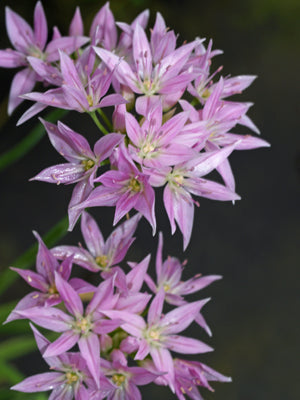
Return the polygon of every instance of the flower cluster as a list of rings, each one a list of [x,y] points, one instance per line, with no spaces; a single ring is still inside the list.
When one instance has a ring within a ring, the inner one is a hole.
[[[98,128],[101,135],[92,148],[83,132],[79,133],[60,121],[52,123],[40,118],[51,143],[64,159],[64,163],[48,167],[31,179],[58,184],[75,184],[68,208],[70,231],[81,217],[81,229],[87,248],[72,246],[58,246],[49,251],[37,233],[39,248],[36,264],[37,272],[13,268],[35,289],[20,301],[6,322],[25,317],[43,328],[62,334],[52,343],[32,325],[37,344],[51,371],[28,378],[12,388],[26,392],[53,390],[50,399],[141,399],[138,386],[150,383],[167,386],[182,400],[186,395],[193,399],[202,399],[196,386],[203,386],[211,390],[209,380],[229,381],[230,379],[197,362],[173,358],[173,353],[196,354],[213,350],[198,339],[182,336],[181,332],[195,321],[210,334],[210,329],[200,312],[208,299],[190,302],[184,298],[221,278],[217,275],[202,277],[198,275],[184,282],[181,278],[183,264],[172,256],[163,262],[161,233],[156,260],[156,284],[147,272],[150,255],[139,262],[131,262],[127,273],[118,265],[125,257],[140,219],[144,217],[150,223],[154,236],[157,228],[155,201],[158,188],[163,188],[163,201],[173,234],[178,226],[183,236],[183,249],[188,246],[192,231],[195,205],[199,205],[197,197],[234,202],[241,198],[235,191],[235,182],[228,158],[233,151],[269,146],[267,142],[257,137],[232,132],[238,124],[260,133],[247,114],[251,104],[227,99],[240,93],[252,83],[256,76],[244,75],[233,77],[219,75],[222,68],[211,71],[212,59],[222,52],[212,49],[212,41],[205,47],[203,38],[181,44],[173,30],[168,29],[161,14],[157,13],[155,23],[147,37],[149,13],[146,9],[130,24],[116,22],[107,2],[97,13],[86,37],[79,7],[75,12],[69,28],[69,36],[62,36],[55,26],[51,40],[47,45],[48,27],[41,2],[35,6],[33,29],[17,14],[7,7],[6,22],[8,35],[14,49],[0,50],[0,66],[8,68],[22,67],[13,80],[8,109],[9,114],[25,99],[34,102],[17,123],[24,123],[49,106],[89,114]],[[105,241],[95,220],[84,209],[115,206],[114,226],[127,216]],[[72,275],[73,264],[100,275],[100,284],[96,286]],[[209,180],[206,175],[217,170],[222,183]],[[105,107],[112,107],[112,120],[103,112]],[[173,308],[164,315],[163,310],[166,303]],[[142,291],[144,282],[153,294]],[[36,82],[40,82],[39,91],[33,91]]]
[[[87,248],[62,245],[49,250],[35,232],[39,245],[36,264],[37,271],[14,269],[34,289],[19,302],[6,321],[27,318],[32,322],[50,331],[58,332],[60,336],[52,343],[48,340],[31,324],[37,344],[51,371],[33,376],[16,385],[11,389],[28,392],[53,390],[50,398],[65,399],[115,399],[122,398],[130,400],[141,398],[138,386],[151,383],[168,386],[180,399],[184,399],[184,392],[196,399],[201,399],[197,386],[203,386],[211,390],[208,381],[213,380],[228,382],[230,378],[225,377],[201,363],[173,358],[173,352],[181,354],[198,354],[211,351],[211,347],[197,339],[179,334],[195,321],[211,333],[201,313],[201,309],[209,299],[204,299],[188,303],[183,296],[200,290],[221,277],[214,275],[201,277],[197,276],[186,281],[181,280],[183,266],[177,258],[169,257],[162,262],[162,233],[160,237],[156,260],[157,285],[147,273],[150,254],[138,263],[131,262],[127,273],[117,265],[125,258],[127,250],[134,241],[133,237],[141,215],[136,215],[118,226],[105,242],[97,223],[90,214],[84,212],[81,221],[81,229]],[[102,277],[98,286],[71,275],[73,263]],[[176,306],[163,315],[163,309],[167,303]],[[145,282],[154,294],[142,291]],[[69,352],[73,348],[78,351]]]

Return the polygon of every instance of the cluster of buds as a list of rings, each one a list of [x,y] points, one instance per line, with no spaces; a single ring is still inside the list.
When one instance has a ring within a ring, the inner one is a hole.
[[[205,47],[201,38],[178,46],[176,33],[168,29],[161,14],[157,13],[155,23],[147,38],[148,9],[141,13],[130,25],[116,21],[107,2],[94,17],[88,36],[84,36],[84,26],[78,7],[69,27],[69,36],[62,36],[55,26],[52,40],[47,44],[48,28],[42,5],[38,1],[34,13],[34,30],[12,9],[6,8],[6,21],[8,34],[14,49],[0,50],[0,67],[22,67],[13,80],[9,102],[9,114],[25,99],[35,102],[23,115],[18,123],[22,124],[49,106],[89,114],[99,129],[101,135],[92,148],[83,133],[78,133],[60,121],[55,124],[40,119],[53,146],[67,162],[46,168],[31,179],[58,184],[75,184],[68,210],[70,231],[81,217],[81,229],[87,248],[72,246],[59,246],[49,251],[38,235],[39,247],[36,264],[37,272],[15,269],[35,290],[20,301],[6,322],[26,317],[35,324],[61,334],[52,344],[31,324],[37,344],[51,371],[33,376],[14,386],[14,390],[29,392],[53,390],[50,399],[140,399],[141,395],[138,386],[150,383],[167,386],[182,400],[187,396],[193,399],[202,399],[197,387],[202,386],[212,390],[208,382],[212,380],[225,381],[231,380],[199,362],[173,358],[173,352],[181,354],[196,354],[211,351],[210,347],[197,339],[178,335],[195,321],[210,334],[210,330],[200,312],[208,299],[188,303],[185,298],[220,278],[216,275],[181,280],[183,266],[177,258],[169,257],[163,262],[162,252],[163,240],[160,233],[156,262],[157,283],[147,273],[150,255],[139,262],[129,262],[127,273],[118,265],[125,257],[140,219],[145,216],[155,235],[157,227],[155,209],[156,188],[163,187],[163,201],[173,234],[178,226],[182,234],[184,250],[190,241],[194,217],[194,206],[199,205],[197,197],[233,202],[241,198],[235,191],[235,180],[227,157],[234,151],[268,146],[267,142],[257,137],[232,133],[238,123],[259,134],[257,128],[247,115],[251,103],[232,101],[227,98],[240,93],[252,83],[256,76],[218,77],[222,68],[211,71],[212,58],[222,52],[212,49],[212,41]],[[105,242],[96,221],[84,209],[99,206],[115,207],[114,226],[127,216],[127,220],[119,225]],[[96,286],[70,274],[73,264],[100,275],[100,284]],[[224,183],[217,183],[205,177],[216,169]],[[38,81],[46,88],[43,92],[31,92]],[[106,107],[114,107],[111,121],[102,109]],[[174,307],[164,315],[163,310],[165,303]],[[144,292],[145,284],[152,293]]]

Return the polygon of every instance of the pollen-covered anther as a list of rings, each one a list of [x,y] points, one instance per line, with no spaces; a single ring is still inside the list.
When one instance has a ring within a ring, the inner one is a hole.
[[[205,89],[202,93],[202,98],[204,99],[208,99],[211,94],[211,92],[207,89]]]
[[[170,289],[170,285],[168,284],[164,284],[163,287],[165,292],[168,292]]]
[[[54,283],[53,285],[52,285],[48,288],[48,292],[50,295],[57,294],[58,294],[58,291]]]
[[[91,328],[90,323],[87,318],[83,318],[76,321],[76,326],[81,332],[81,334],[85,334],[89,332],[90,328]]]
[[[105,268],[108,264],[108,257],[105,255],[100,255],[102,256],[97,256],[95,259],[96,262],[98,266],[102,267],[100,268]]]
[[[178,186],[182,186],[184,179],[185,178],[181,175],[178,175],[174,177],[174,181]]]
[[[93,99],[91,95],[87,95],[87,98],[86,96],[89,106],[92,107],[94,103],[93,104]]]
[[[81,163],[83,166],[85,170],[86,171],[87,171],[92,168],[95,164],[95,162],[93,160],[89,159],[87,160],[83,160]]]
[[[117,386],[121,386],[125,381],[126,379],[124,375],[116,374],[112,376],[112,380]]]
[[[160,336],[158,330],[154,329],[149,332],[149,336],[151,339],[158,340]]]
[[[132,178],[130,181],[128,186],[131,191],[136,192],[140,192],[142,188],[142,184],[135,178]]]
[[[152,85],[151,81],[148,79],[144,81],[144,87],[146,90],[150,90]]]
[[[149,143],[147,143],[147,144],[143,146],[142,150],[144,154],[146,154],[154,151],[155,147],[153,144]]]
[[[73,372],[67,372],[66,375],[66,380],[69,385],[73,384],[78,381],[79,378],[77,374]]]

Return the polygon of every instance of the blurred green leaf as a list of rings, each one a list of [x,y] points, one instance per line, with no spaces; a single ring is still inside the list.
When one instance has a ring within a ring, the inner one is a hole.
[[[25,378],[24,377],[16,368],[6,363],[4,363],[0,362],[0,383],[7,382],[9,385],[13,385]],[[2,391],[3,393],[2,389],[0,392],[0,396],[1,400],[5,398],[9,399],[12,397],[4,397],[4,393],[2,398]],[[13,393],[9,391],[10,395]]]
[[[67,233],[68,224],[68,220],[67,215],[53,227],[43,238],[44,242],[48,247],[52,247],[61,238]],[[34,264],[37,252],[38,246],[36,242],[22,255],[13,263],[14,267],[20,268],[24,269],[29,267]],[[19,275],[9,269],[7,269],[0,274],[0,295],[4,293],[18,277]]]
[[[34,337],[30,328],[31,335],[24,335],[12,338],[7,340],[0,343],[0,365],[5,361],[12,360],[30,353],[37,350],[37,345]],[[57,333],[51,333],[47,336],[50,341],[57,339]],[[26,321],[28,325],[29,327],[28,321]]]
[[[0,172],[18,160],[22,157],[38,143],[45,134],[45,130],[44,126],[39,122],[36,127],[22,140],[19,143],[9,150],[1,155],[0,156]],[[65,115],[67,111],[58,109],[53,111],[46,116],[46,119],[51,122],[57,121],[59,119],[64,115]]]
[[[9,389],[0,389],[0,399],[3,400],[47,400],[48,398],[47,394],[41,393],[24,393],[13,391]],[[24,377],[21,376],[21,378],[10,384],[12,385],[21,381]],[[1,365],[0,368],[0,374],[2,373],[1,369]],[[8,366],[3,367],[6,369],[7,367]]]
[[[24,336],[23,334],[22,338],[18,337],[1,342],[0,347],[0,361],[10,360],[24,355],[36,350],[37,346],[33,335],[29,336]]]
[[[6,338],[9,334],[10,336],[15,335],[13,336],[20,334],[26,334],[31,332],[29,325],[27,320],[16,320],[8,324],[1,326],[0,330],[0,334],[6,336]],[[3,323],[6,318],[6,316],[3,321]],[[10,311],[13,309],[12,307]]]
[[[18,301],[13,301],[5,303],[1,305],[0,306],[0,323],[3,323],[4,321],[7,317],[11,310],[16,306],[17,302]]]

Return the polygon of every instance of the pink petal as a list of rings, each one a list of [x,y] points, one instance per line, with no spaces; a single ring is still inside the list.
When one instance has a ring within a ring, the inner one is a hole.
[[[212,348],[199,340],[188,337],[180,336],[168,336],[165,340],[165,345],[172,351],[184,354],[196,354],[209,352],[214,350]]]
[[[140,342],[138,351],[134,358],[136,360],[144,360],[147,355],[149,354],[150,350],[150,346],[146,339],[142,339]]]
[[[77,317],[83,315],[83,307],[82,302],[79,296],[76,291],[72,288],[70,284],[63,279],[59,274],[55,272],[55,281],[57,289],[59,293],[65,304],[65,306],[69,312]]]
[[[34,28],[35,42],[38,47],[38,48],[42,50],[45,46],[48,36],[48,31],[47,22],[43,7],[40,1],[38,1],[35,7],[34,14]]]
[[[75,332],[69,330],[69,331],[64,332],[61,336],[48,346],[46,351],[45,351],[43,355],[45,358],[50,357],[57,356],[69,350],[77,343],[79,338],[79,334],[73,333]]]
[[[76,9],[69,28],[69,35],[72,36],[81,36],[84,34],[84,30],[83,23],[79,7],[76,7]]]
[[[186,329],[194,320],[203,306],[210,300],[208,299],[202,300],[187,304],[176,308],[168,313],[163,317],[161,321],[161,325],[164,329],[164,334],[172,334],[180,332]]]
[[[14,110],[23,100],[20,96],[32,90],[35,84],[36,80],[36,75],[34,71],[28,68],[25,68],[17,73],[14,77],[11,85],[9,97],[8,110],[8,114],[11,115]]]
[[[164,302],[165,296],[165,292],[163,288],[161,288],[152,301],[152,302],[149,308],[148,315],[148,325],[151,326],[156,324],[160,320],[162,313]]]
[[[18,120],[16,125],[18,126],[22,124],[37,114],[43,110],[48,106],[40,103],[37,103],[32,106],[23,114],[19,120]]]
[[[16,272],[31,286],[43,292],[47,292],[49,285],[45,278],[42,276],[30,270],[25,270],[11,267],[10,269]]]
[[[58,37],[51,41],[47,46],[45,50],[45,52],[47,55],[47,61],[50,62],[58,61],[60,56],[59,55],[59,50],[66,53],[67,54],[71,54],[76,50],[87,43],[90,39],[91,38],[86,37],[76,36],[73,36],[69,37]]]
[[[62,183],[63,184],[69,184],[77,182],[83,177],[84,173],[84,167],[79,164],[75,164],[68,163],[64,164],[60,164],[47,168],[34,177],[29,180],[37,180],[46,182],[50,183],[54,183],[58,185]]]
[[[152,66],[152,54],[146,34],[142,27],[138,24],[137,24],[134,31],[133,38],[133,57],[135,61],[137,73],[141,76],[142,80],[146,80],[151,78]]]
[[[49,372],[45,373],[34,375],[11,387],[12,391],[13,390],[19,391],[27,393],[27,392],[31,393],[36,392],[47,391],[62,385],[65,378],[63,373],[59,372]]]
[[[97,334],[91,333],[86,336],[82,336],[79,340],[78,345],[81,353],[87,364],[88,368],[94,379],[98,388],[100,387],[100,345],[99,340]]]
[[[96,142],[94,147],[94,151],[95,155],[99,158],[99,162],[101,162],[110,156],[113,151],[114,148],[122,141],[124,136],[120,134],[116,133],[110,133],[110,134],[103,137]]]
[[[81,219],[81,231],[84,238],[86,244],[91,254],[95,257],[102,254],[104,246],[104,240],[101,232],[96,222],[92,216],[86,212],[83,212]]]
[[[174,366],[172,357],[168,349],[161,347],[152,347],[150,351],[151,356],[155,366],[159,372],[166,373],[161,377],[164,382],[165,380],[170,387],[172,391],[173,390],[175,382],[174,381]]]
[[[71,321],[73,323],[73,318],[62,311],[58,309],[54,308],[38,307],[34,307],[29,309],[16,312],[22,317],[30,319],[30,320],[38,325],[50,330],[57,332],[63,332],[69,330]]]
[[[5,50],[0,50],[0,66],[6,68],[14,68],[24,66],[26,67],[29,64],[27,64],[25,56],[21,53],[18,52],[11,49],[7,49]]]
[[[11,42],[16,49],[26,54],[29,49],[34,43],[34,37],[32,29],[26,21],[16,13],[8,7],[5,8],[6,14],[6,27],[7,33]]]

